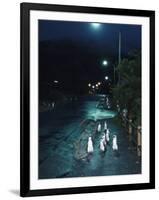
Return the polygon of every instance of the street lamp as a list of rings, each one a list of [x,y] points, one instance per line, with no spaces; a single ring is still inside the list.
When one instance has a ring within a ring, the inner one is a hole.
[[[91,87],[91,84],[89,82],[88,86]]]
[[[110,78],[107,76],[105,76],[105,80],[108,80]]]
[[[103,66],[107,66],[108,65],[108,61],[107,60],[103,60],[102,63]]]

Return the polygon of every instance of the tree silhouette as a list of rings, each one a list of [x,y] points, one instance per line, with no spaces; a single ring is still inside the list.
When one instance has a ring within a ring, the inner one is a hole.
[[[141,124],[141,56],[139,52],[133,52],[130,53],[128,58],[124,58],[119,65],[118,64],[117,70],[120,74],[120,83],[116,86],[113,89],[113,97],[115,103],[117,101],[120,106],[121,110],[122,109],[126,108],[128,111],[128,117],[132,119],[135,124],[137,125]]]

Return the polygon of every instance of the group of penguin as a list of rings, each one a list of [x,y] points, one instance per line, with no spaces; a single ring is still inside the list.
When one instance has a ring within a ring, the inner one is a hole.
[[[101,139],[100,138],[99,147],[101,152],[105,152],[107,148],[107,145],[110,144],[110,131],[107,126],[107,122],[105,122],[104,125],[104,133]],[[91,135],[88,139],[87,148],[87,153],[93,153],[94,150],[93,143]],[[115,152],[116,151],[118,150],[117,137],[116,135],[113,135],[112,142],[112,148]],[[102,131],[102,126],[100,122],[97,127],[97,132],[99,135]]]

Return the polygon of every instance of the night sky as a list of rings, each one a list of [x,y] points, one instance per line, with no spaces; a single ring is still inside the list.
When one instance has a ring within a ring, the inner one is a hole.
[[[75,91],[84,89],[89,82],[104,81],[104,78],[107,74],[112,80],[113,72],[113,66],[118,63],[118,37],[120,31],[121,33],[121,54],[122,58],[127,57],[129,52],[135,50],[141,50],[141,25],[134,25],[112,24],[101,23],[98,27],[94,27],[92,23],[82,22],[53,21],[47,20],[39,20],[39,77],[40,83],[49,83],[58,80],[62,84],[61,87],[66,90]],[[102,66],[102,61],[107,59],[108,63],[107,67]]]

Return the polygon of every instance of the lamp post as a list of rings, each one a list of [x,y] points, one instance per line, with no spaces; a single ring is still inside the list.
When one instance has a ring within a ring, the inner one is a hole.
[[[116,79],[115,74],[115,69],[116,71],[115,66],[114,64],[113,66],[114,78],[113,77],[114,83],[115,86],[115,77]]]
[[[119,32],[119,36],[118,47],[118,67],[120,65],[121,61],[121,32]],[[120,83],[120,72],[118,72],[118,86]]]

